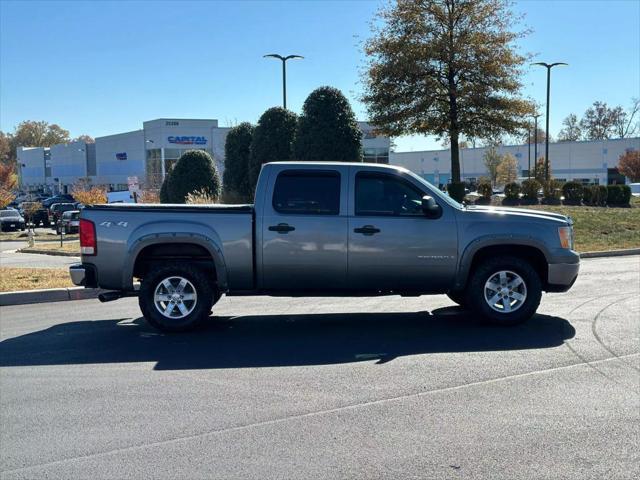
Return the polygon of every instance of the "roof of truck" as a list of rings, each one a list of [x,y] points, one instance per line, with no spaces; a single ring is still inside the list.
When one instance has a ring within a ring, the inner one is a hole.
[[[375,167],[391,169],[396,170],[407,170],[403,167],[394,165],[375,163],[355,162],[327,161],[279,161],[277,162],[270,162],[264,165],[308,165],[331,166],[358,166]]]

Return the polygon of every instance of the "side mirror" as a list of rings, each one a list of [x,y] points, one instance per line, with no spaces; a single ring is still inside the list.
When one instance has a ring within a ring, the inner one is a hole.
[[[423,212],[427,217],[432,218],[436,218],[440,216],[442,210],[440,206],[436,203],[434,199],[430,196],[426,195],[422,197],[422,202],[421,204]]]

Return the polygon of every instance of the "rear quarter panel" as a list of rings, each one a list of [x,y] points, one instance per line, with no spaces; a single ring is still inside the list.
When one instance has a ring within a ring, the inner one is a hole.
[[[93,264],[96,268],[100,288],[129,290],[133,288],[133,268],[136,258],[145,247],[159,243],[192,243],[200,245],[207,249],[214,259],[222,289],[250,289],[253,285],[253,215],[247,212],[239,213],[216,212],[200,207],[177,206],[174,211],[154,211],[153,207],[139,210],[123,208],[105,209],[96,209],[86,208],[80,216],[94,222],[97,236],[97,256],[82,256],[83,263]]]

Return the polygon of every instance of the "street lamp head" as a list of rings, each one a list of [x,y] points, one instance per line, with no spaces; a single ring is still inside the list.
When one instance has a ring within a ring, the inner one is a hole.
[[[550,64],[543,62],[537,62],[531,64],[532,66],[535,65],[542,66],[549,69],[555,66],[559,66],[561,65],[565,66],[569,64],[568,63],[562,62],[557,62]]]
[[[264,57],[262,58],[268,58],[268,57],[272,58],[276,58],[282,61],[286,61],[292,59],[302,59],[305,57],[298,55],[292,55],[284,56],[277,54],[267,54],[262,56]]]

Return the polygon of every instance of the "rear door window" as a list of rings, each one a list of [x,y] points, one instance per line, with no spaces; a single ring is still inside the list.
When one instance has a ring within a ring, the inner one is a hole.
[[[275,182],[273,198],[273,209],[280,213],[318,215],[338,215],[340,204],[340,174],[336,171],[322,171],[303,170],[299,171],[284,171],[279,174]]]

